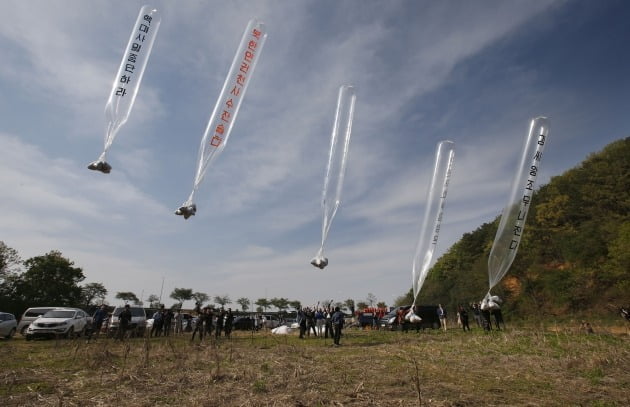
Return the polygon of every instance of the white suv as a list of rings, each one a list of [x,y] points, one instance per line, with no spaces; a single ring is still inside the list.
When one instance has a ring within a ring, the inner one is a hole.
[[[144,336],[147,324],[146,312],[144,308],[140,306],[130,306],[130,309],[132,316],[131,322],[129,328],[130,335],[135,336]],[[118,331],[119,323],[119,317],[124,307],[119,306],[114,309],[108,323],[107,332],[109,337],[114,337]]]
[[[76,308],[54,308],[39,317],[30,324],[25,333],[26,341],[38,337],[59,337],[57,336],[72,337],[84,335],[89,327],[89,320],[88,316],[83,310]]]

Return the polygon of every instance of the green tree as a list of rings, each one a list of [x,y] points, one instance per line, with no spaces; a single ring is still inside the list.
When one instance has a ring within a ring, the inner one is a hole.
[[[81,287],[81,290],[83,299],[83,303],[86,309],[90,308],[90,307],[102,304],[104,300],[107,295],[108,291],[102,283],[88,283]]]
[[[369,307],[369,304],[363,301],[358,301],[356,305],[357,309],[362,310]]]
[[[274,298],[270,300],[271,305],[272,305],[277,308],[280,313],[284,312],[289,306],[289,300],[286,298]]]
[[[225,305],[229,304],[232,302],[229,296],[228,295],[224,295],[222,296],[215,296],[214,298],[214,302],[220,305],[222,306],[220,307],[225,307]]]
[[[381,301],[382,302],[378,302],[376,305],[377,308],[386,308],[387,306],[387,304],[385,302]]]
[[[148,296],[146,300],[149,304],[149,307],[152,308],[158,308],[160,304],[159,298],[156,294],[152,294]]]
[[[257,306],[266,312],[268,307],[271,305],[269,300],[265,298],[259,298],[255,303]]]
[[[297,310],[301,308],[301,302],[296,300],[292,300],[294,301],[289,301],[288,304],[290,307],[297,311]]]
[[[119,299],[127,303],[131,301],[135,304],[139,304],[140,302],[139,298],[137,297],[135,293],[131,292],[118,292],[115,296],[116,299]]]
[[[0,241],[0,309],[17,315],[21,313],[27,305],[16,293],[17,285],[19,281],[19,273],[23,265],[22,261],[16,250],[9,247],[2,241]]]
[[[73,267],[74,263],[65,257],[58,251],[52,251],[42,256],[37,256],[24,261],[26,272],[20,276],[17,286],[16,295],[33,305],[76,306],[82,306],[82,291],[79,284],[85,277],[81,268]]]
[[[183,303],[192,299],[193,297],[193,291],[192,289],[182,288],[174,288],[169,297],[180,303],[183,307]]]
[[[208,301],[210,297],[205,293],[201,292],[195,292],[192,294],[192,298],[195,300],[196,304],[199,304],[200,306]]]
[[[241,306],[241,310],[244,312],[248,310],[251,304],[250,300],[248,298],[242,297],[238,299],[235,302]]]

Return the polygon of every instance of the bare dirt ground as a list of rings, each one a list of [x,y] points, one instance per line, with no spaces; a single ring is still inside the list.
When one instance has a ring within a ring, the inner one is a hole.
[[[341,347],[333,347],[331,339],[309,337],[301,341],[296,334],[276,337],[268,332],[234,332],[232,339],[190,341],[190,335],[146,339],[136,338],[121,342],[103,338],[88,343],[85,339],[26,341],[22,337],[0,341],[0,406],[9,406],[362,406],[630,406],[630,337],[626,326],[615,327],[597,328],[594,334],[586,334],[572,327],[515,328],[487,333],[477,328],[465,333],[454,328],[447,331],[397,332],[346,330]]]

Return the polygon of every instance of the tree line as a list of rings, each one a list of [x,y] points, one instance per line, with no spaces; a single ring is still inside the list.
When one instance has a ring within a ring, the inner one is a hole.
[[[19,317],[29,306],[62,306],[84,308],[87,312],[104,303],[109,291],[102,283],[82,283],[85,279],[82,268],[75,266],[73,261],[63,256],[61,252],[55,250],[23,261],[16,250],[0,241],[0,310],[12,313]],[[183,308],[185,303],[192,301],[188,308],[218,305],[220,307],[225,307],[233,303],[229,295],[217,295],[211,298],[208,294],[188,288],[174,288],[169,297],[175,301],[169,308]],[[235,302],[242,312],[252,311],[265,312],[272,307],[281,313],[290,309],[297,310],[303,305],[297,300],[290,300],[284,297],[260,298],[253,302],[245,297],[239,297]],[[145,301],[129,290],[115,293],[115,298],[123,302],[155,308],[162,306],[161,298],[154,294],[150,294]],[[332,300],[322,300],[317,304],[337,306],[351,313],[355,312],[355,302],[352,298],[341,302],[332,302]],[[356,308],[361,309],[371,306],[386,306],[385,302],[378,302],[375,294],[369,293],[365,301],[357,301]],[[307,306],[316,306],[314,303]]]

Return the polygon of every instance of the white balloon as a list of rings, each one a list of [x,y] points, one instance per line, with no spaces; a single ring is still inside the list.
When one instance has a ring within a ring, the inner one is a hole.
[[[413,304],[415,305],[415,301],[422,287],[428,273],[432,258],[437,244],[443,218],[443,213],[452,171],[454,156],[454,142],[446,140],[438,143],[435,156],[435,161],[431,183],[427,191],[425,211],[418,242],[413,260],[412,271],[412,277],[414,300]]]
[[[111,172],[111,166],[105,161],[106,155],[114,140],[119,130],[127,121],[134,104],[161,22],[161,17],[157,9],[151,6],[145,6],[141,8],[133,28],[118,71],[114,79],[111,92],[105,107],[105,114],[107,122],[104,145],[104,149],[98,160],[87,165],[89,169],[107,173]]]
[[[311,264],[322,269],[327,266],[328,260],[323,253],[324,247],[330,227],[341,202],[341,197],[349,149],[356,96],[354,87],[350,85],[342,85],[339,89],[337,105],[331,139],[329,156],[322,195],[322,210],[323,216],[321,245],[315,257],[311,260]]]
[[[517,167],[508,201],[503,211],[488,260],[489,290],[486,299],[491,300],[490,290],[502,279],[509,269],[516,255],[524,228],[526,219],[531,204],[536,179],[539,172],[544,149],[548,139],[550,127],[549,119],[539,116],[531,121],[529,130],[524,142],[522,157]]]
[[[196,171],[192,191],[188,199],[174,213],[182,216],[186,219],[196,213],[196,206],[193,202],[194,196],[200,185],[211,162],[218,157],[225,147],[234,125],[243,99],[251,80],[267,37],[266,25],[255,18],[250,20],[244,32],[219,96],[210,117],[200,144]]]

